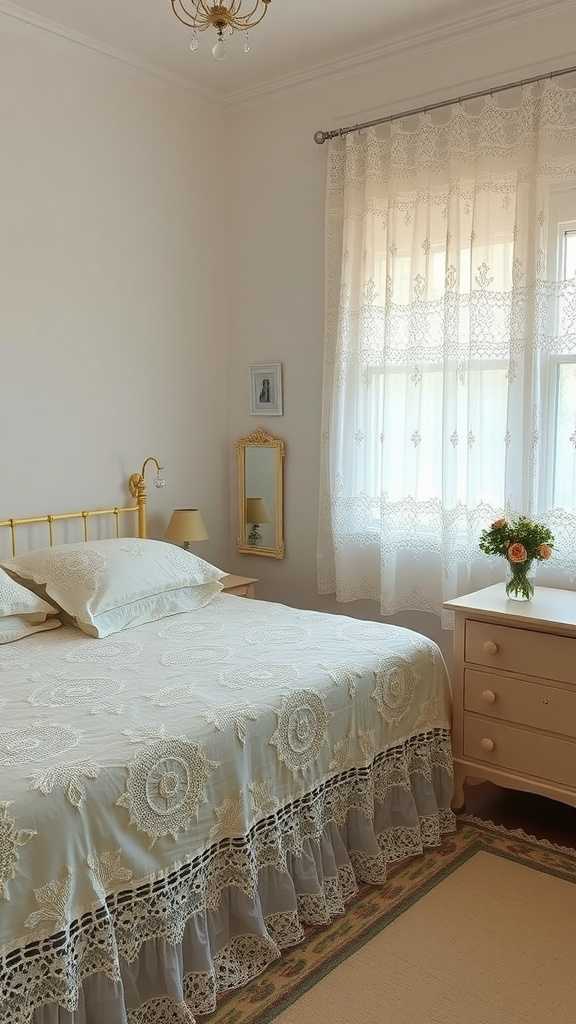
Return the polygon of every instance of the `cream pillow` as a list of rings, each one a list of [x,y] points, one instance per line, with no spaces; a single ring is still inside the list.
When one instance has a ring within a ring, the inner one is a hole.
[[[29,624],[36,624],[43,623],[47,617],[57,615],[57,610],[37,595],[14,580],[0,568],[0,623],[4,617],[20,616],[27,620]]]
[[[165,542],[135,539],[114,539],[75,544],[65,544],[22,554],[11,561],[2,563],[9,572],[21,579],[43,585],[47,595],[76,620],[77,625],[91,636],[104,637],[124,629],[181,612],[194,610],[207,604],[223,588],[219,581],[225,573],[189,552]]]
[[[50,618],[45,621],[34,624],[28,619],[22,616],[7,616],[0,619],[0,645],[11,643],[39,632],[50,630],[60,627],[61,623],[59,619],[54,617]]]

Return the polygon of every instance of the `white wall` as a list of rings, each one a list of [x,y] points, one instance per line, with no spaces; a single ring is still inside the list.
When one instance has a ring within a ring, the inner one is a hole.
[[[316,545],[323,317],[323,210],[326,149],[313,143],[313,132],[457,94],[466,90],[576,63],[576,55],[566,50],[575,43],[576,13],[572,12],[528,19],[515,26],[501,26],[472,38],[397,57],[341,78],[331,78],[251,102],[228,112],[228,135],[233,149],[236,198],[230,229],[230,253],[236,287],[230,350],[230,440],[248,432],[261,422],[248,416],[248,365],[253,362],[283,361],[285,384],[285,418],[261,420],[262,424],[287,440],[286,485],[286,529],[287,557],[282,563],[230,553],[235,571],[262,578],[260,595],[307,607],[328,608],[373,618],[379,613],[374,604],[335,605],[334,601],[319,598],[316,591]],[[438,621],[430,615],[397,618],[439,638]]]
[[[202,507],[212,538],[196,550],[230,569],[262,578],[261,596],[306,606],[336,608],[333,601],[317,597],[315,564],[323,313],[323,211],[325,151],[311,140],[314,131],[487,84],[575,62],[573,9],[490,31],[275,94],[223,111],[117,60],[0,15],[0,388],[0,517],[123,501],[125,477],[150,453],[165,460],[169,485],[163,493],[151,489],[152,530],[158,535],[171,508],[184,503]],[[260,424],[248,415],[248,364],[282,360],[285,372],[285,417],[260,421],[287,440],[286,491],[287,558],[283,562],[238,556],[234,550],[235,524],[229,521],[234,439]],[[402,620],[438,636],[437,622],[424,615]],[[337,609],[375,618],[376,605],[359,604]]]
[[[222,135],[219,112],[177,88],[113,59],[0,14],[0,518],[126,502],[125,479],[151,453],[166,462],[167,490],[150,489],[151,529],[158,535],[171,508],[181,504],[200,505],[209,525],[210,541],[196,550],[220,562],[225,559],[228,523],[225,369],[225,349],[215,270],[222,243],[216,200]]]

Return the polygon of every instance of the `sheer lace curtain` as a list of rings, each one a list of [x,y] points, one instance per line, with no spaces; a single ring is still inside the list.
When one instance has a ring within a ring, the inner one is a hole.
[[[539,569],[539,581],[568,586],[576,582],[576,91],[574,81],[549,80],[522,89],[352,135],[331,144],[327,185],[327,297],[318,568],[320,593],[336,593],[338,600],[377,599],[384,615],[407,609],[440,612],[443,600],[504,578],[502,561],[490,561],[477,550],[480,530],[498,515],[520,512],[544,519],[558,538],[553,563]]]

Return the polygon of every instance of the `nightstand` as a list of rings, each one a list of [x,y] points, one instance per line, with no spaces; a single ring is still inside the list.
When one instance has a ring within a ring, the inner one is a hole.
[[[531,602],[518,602],[507,599],[502,583],[445,603],[444,607],[456,613],[455,650],[455,673],[453,689],[453,749],[455,761],[455,808],[464,805],[464,783],[467,776],[542,795],[576,806],[576,592],[538,587]]]
[[[223,593],[252,598],[255,597],[255,589],[258,579],[249,578],[233,575],[227,575],[221,579],[223,586]]]

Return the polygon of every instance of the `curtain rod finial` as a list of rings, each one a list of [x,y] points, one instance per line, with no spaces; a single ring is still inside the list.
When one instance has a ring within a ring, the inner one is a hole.
[[[319,145],[323,145],[327,138],[327,133],[321,130],[319,130],[314,133],[314,141]]]

